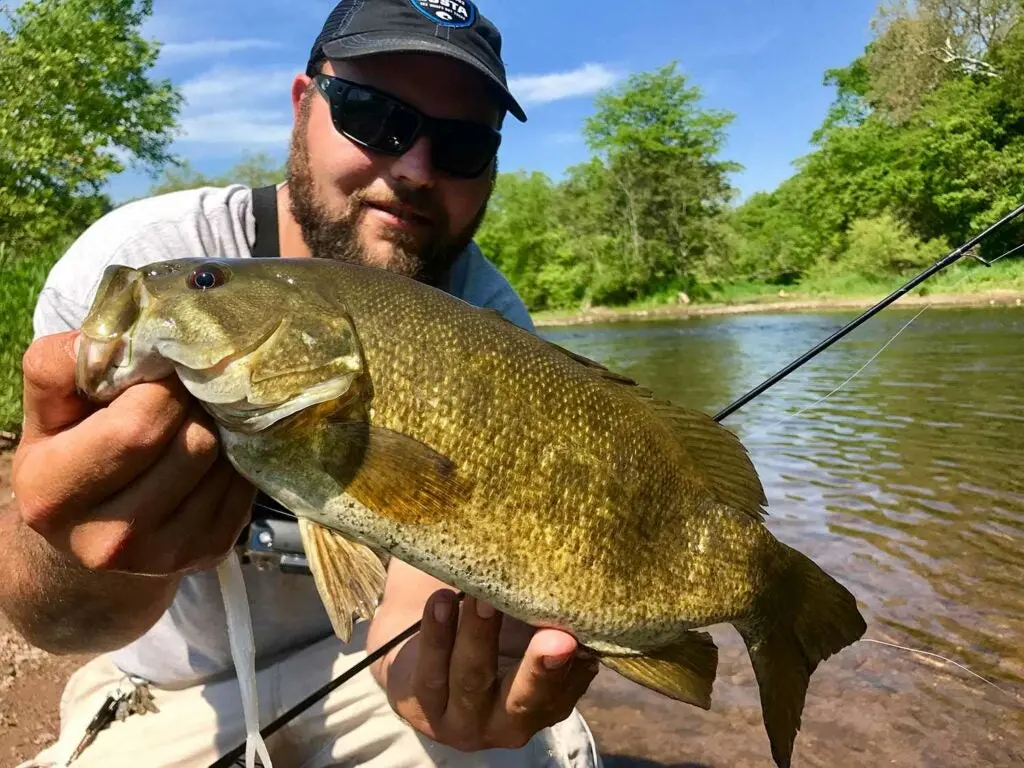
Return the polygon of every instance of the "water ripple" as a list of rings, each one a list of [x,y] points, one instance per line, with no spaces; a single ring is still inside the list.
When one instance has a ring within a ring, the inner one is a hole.
[[[746,443],[770,500],[768,525],[778,537],[809,555],[857,593],[874,636],[953,657],[981,674],[1024,693],[1024,447],[1024,390],[1018,380],[1024,365],[1024,312],[956,309],[927,312],[858,377],[833,397],[798,417],[790,416],[834,389],[869,359],[911,316],[905,311],[886,311],[726,422]],[[849,319],[837,313],[715,318],[544,333],[555,341],[622,371],[676,403],[715,412]],[[1006,716],[1007,701],[987,694],[976,680],[951,673],[936,696],[935,668],[922,663],[897,679],[864,664],[866,651],[828,662],[851,684],[919,690],[913,715],[921,722],[963,722],[963,738]],[[1019,737],[1024,735],[1024,718],[1015,718]]]

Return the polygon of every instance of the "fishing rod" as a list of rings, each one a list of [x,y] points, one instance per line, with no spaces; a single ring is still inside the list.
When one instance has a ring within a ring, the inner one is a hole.
[[[720,422],[776,384],[894,302],[929,278],[958,261],[970,250],[1024,212],[1024,203],[1016,209],[972,239],[933,264],[925,270],[830,336],[723,409],[712,418],[716,421]],[[992,262],[987,261],[978,256],[974,257],[985,266],[991,266]]]
[[[722,421],[778,383],[926,280],[957,262],[972,249],[1024,213],[1024,203],[973,238],[949,253],[808,351],[731,403],[712,417],[717,423]],[[292,719],[392,650],[396,646],[416,633],[422,622],[418,621],[296,705],[259,731],[265,740]],[[244,757],[245,745],[244,741],[209,766],[209,768],[228,768]],[[988,261],[975,254],[974,259],[989,267],[997,260]],[[1000,258],[1023,248],[1023,244],[1003,254]],[[459,593],[460,600],[464,593]]]

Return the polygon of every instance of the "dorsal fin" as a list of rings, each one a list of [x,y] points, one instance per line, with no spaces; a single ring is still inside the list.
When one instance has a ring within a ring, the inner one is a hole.
[[[693,460],[704,469],[713,493],[719,501],[760,521],[764,519],[767,500],[762,484],[747,451],[736,435],[703,412],[674,405],[668,401],[650,398],[649,403],[664,420],[669,423]]]
[[[602,378],[624,385],[638,387],[637,382],[630,378],[615,372],[598,362],[574,352],[549,340],[536,336],[543,343],[565,355],[576,362],[601,374]],[[511,326],[522,332],[529,332],[514,323],[499,311],[492,308],[477,308],[480,313],[493,318]]]
[[[652,391],[639,385],[635,380],[611,370],[604,365],[547,340],[542,341],[582,365],[598,372],[604,380],[622,385],[635,397],[646,403],[669,424],[689,454],[704,470],[712,492],[719,501],[748,515],[758,521],[763,521],[767,499],[761,482],[745,448],[736,435],[703,412],[675,405],[665,400],[656,398]],[[496,309],[481,310],[514,325]]]

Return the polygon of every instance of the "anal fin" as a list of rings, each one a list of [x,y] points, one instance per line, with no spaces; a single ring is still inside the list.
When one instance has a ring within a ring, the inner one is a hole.
[[[353,617],[369,620],[375,612],[378,600],[383,593],[386,572],[380,557],[365,545],[352,541],[338,533],[306,519],[299,517],[299,528],[311,573],[336,635],[346,643],[352,636]]]
[[[620,656],[600,656],[600,662],[632,681],[670,697],[699,707],[706,710],[711,707],[711,694],[717,671],[718,650],[710,634],[703,632],[687,631],[681,640],[675,644],[644,655]]]

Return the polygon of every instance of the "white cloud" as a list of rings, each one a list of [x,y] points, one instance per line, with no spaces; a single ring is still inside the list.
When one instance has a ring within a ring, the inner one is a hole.
[[[187,42],[175,42],[162,44],[161,56],[162,60],[181,60],[205,58],[225,55],[241,51],[255,49],[272,49],[282,47],[279,41],[257,38],[223,39],[212,38]]]
[[[180,90],[187,104],[194,109],[206,105],[223,109],[227,106],[251,105],[268,98],[288,102],[290,86],[296,73],[293,69],[282,68],[270,69],[222,69],[218,68],[202,74],[182,84]]]
[[[178,140],[183,143],[243,146],[273,145],[286,146],[290,138],[292,119],[290,103],[290,88],[295,72],[287,68],[269,68],[257,69],[231,68],[209,70],[183,83],[180,88],[186,104],[180,119],[181,133]]]
[[[290,137],[292,125],[289,113],[275,110],[224,110],[186,117],[181,120],[181,134],[177,140],[184,142],[215,144],[229,144],[235,146],[250,146],[271,144],[282,146],[286,145]]]
[[[591,94],[612,85],[619,79],[619,75],[604,65],[590,63],[571,71],[539,75],[515,76],[509,79],[510,90],[520,102],[539,104]]]

